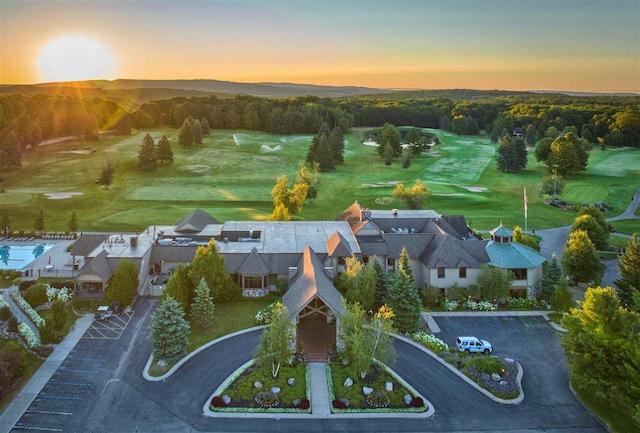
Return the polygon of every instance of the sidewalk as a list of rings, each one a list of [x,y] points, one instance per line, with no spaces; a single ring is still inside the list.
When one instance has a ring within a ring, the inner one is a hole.
[[[326,372],[326,365],[323,363],[310,363],[311,401],[313,417],[327,417],[331,414],[328,388]]]
[[[36,397],[78,342],[85,332],[94,321],[93,315],[88,315],[79,318],[74,325],[71,331],[63,341],[55,346],[53,353],[47,358],[40,368],[34,375],[0,417],[0,433],[9,433]]]
[[[18,290],[18,286],[12,286],[3,291],[2,295],[9,305],[12,313],[15,317],[20,323],[25,323],[29,326],[36,336],[40,337],[39,330],[35,325],[22,311],[13,300],[10,296],[10,293],[16,290]]]

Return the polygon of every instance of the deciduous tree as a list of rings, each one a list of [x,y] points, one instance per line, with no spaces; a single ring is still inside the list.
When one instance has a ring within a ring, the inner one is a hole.
[[[355,255],[346,259],[346,268],[344,274],[344,284],[346,287],[346,297],[350,302],[360,304],[365,310],[369,310],[373,305],[375,300],[376,274],[373,264],[364,266]]]
[[[600,281],[603,273],[602,264],[601,264],[595,248],[586,231],[582,230],[577,230],[570,233],[568,242],[564,250],[561,262],[564,272],[574,280],[577,281],[587,282],[594,281],[597,285]]]
[[[519,137],[513,138],[507,135],[502,138],[500,147],[499,147],[498,152],[497,165],[499,170],[505,172],[517,172],[526,168],[527,162],[527,155],[526,146],[523,140]]]
[[[467,117],[459,115],[454,118],[451,123],[451,131],[459,136],[467,133],[468,127],[468,121]]]
[[[193,284],[189,275],[189,267],[184,265],[179,265],[173,272],[162,293],[162,299],[169,297],[171,297],[180,304],[180,308],[187,314],[189,314],[189,310],[193,297]]]
[[[640,282],[640,243],[635,233],[629,242],[626,246],[624,252],[618,257],[618,264],[619,278],[615,282],[618,289],[618,295],[622,304],[633,311],[640,312]]]
[[[261,341],[256,354],[256,363],[262,367],[270,365],[272,377],[277,377],[279,373],[281,365],[288,362],[293,355],[292,344],[294,336],[294,327],[293,322],[289,319],[286,307],[279,302],[272,308],[271,319],[271,323],[262,333]]]
[[[385,156],[385,146],[388,145],[391,147],[393,153],[393,157],[397,157],[401,155],[402,151],[401,142],[401,135],[396,127],[388,123],[387,123],[381,127],[378,132],[378,151],[380,155]]]
[[[12,130],[5,135],[0,144],[0,164],[6,167],[13,168],[21,167],[22,165],[21,159],[22,153],[22,145],[16,133]]]
[[[514,277],[512,272],[498,268],[484,265],[477,279],[477,284],[480,289],[480,299],[488,301],[492,301],[497,303],[508,296]]]
[[[113,276],[105,292],[105,299],[109,301],[119,300],[124,306],[130,305],[133,301],[134,297],[139,285],[138,269],[137,268],[133,261],[126,259],[121,261],[121,262]]]
[[[413,186],[409,189],[404,186],[404,184],[397,184],[393,193],[393,197],[404,201],[409,209],[416,210],[421,209],[424,202],[429,196],[430,192],[427,188],[426,183],[418,179],[417,179]]]
[[[584,230],[596,249],[602,251],[608,249],[609,233],[605,231],[595,218],[589,214],[582,214],[575,218],[572,231],[579,230]]]
[[[189,270],[189,274],[193,287],[196,287],[202,278],[204,278],[210,290],[211,295],[215,301],[221,303],[236,300],[240,297],[241,291],[228,274],[225,267],[225,259],[218,251],[215,240],[211,239],[207,246],[199,246],[196,251],[195,257],[190,266]]]

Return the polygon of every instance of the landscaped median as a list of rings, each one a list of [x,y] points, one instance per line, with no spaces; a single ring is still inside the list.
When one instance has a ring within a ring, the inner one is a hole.
[[[498,403],[507,404],[520,404],[524,399],[524,394],[521,384],[523,373],[522,365],[511,359],[500,359],[483,355],[473,356],[461,355],[468,359],[456,359],[454,354],[445,349],[440,355],[427,347],[433,347],[432,342],[436,337],[425,339],[418,338],[421,343],[413,340],[412,338],[398,335],[392,336],[423,351],[443,365],[479,391]],[[447,344],[435,343],[439,350]],[[495,375],[484,372],[493,371],[497,368]],[[450,358],[448,363],[444,358]],[[443,359],[442,354],[446,354]]]

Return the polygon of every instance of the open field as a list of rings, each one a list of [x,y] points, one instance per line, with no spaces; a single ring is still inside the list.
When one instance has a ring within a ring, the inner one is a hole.
[[[201,146],[185,150],[177,146],[177,129],[165,128],[149,131],[155,140],[166,134],[173,146],[175,162],[172,167],[162,167],[150,174],[136,170],[138,149],[146,130],[124,137],[102,137],[100,142],[74,141],[44,147],[24,153],[22,169],[3,173],[5,193],[0,194],[0,209],[9,209],[12,230],[31,230],[38,210],[45,209],[45,230],[64,231],[72,210],[77,211],[81,231],[140,231],[150,225],[171,224],[197,206],[222,221],[266,218],[272,211],[270,192],[278,175],[285,174],[293,181],[297,164],[304,159],[311,139],[310,135],[283,136],[249,131],[213,131]],[[346,135],[345,163],[332,172],[321,174],[318,199],[304,206],[300,219],[333,219],[356,199],[366,207],[381,209],[404,208],[403,203],[395,203],[391,196],[396,183],[412,184],[417,177],[426,181],[432,194],[424,207],[448,214],[464,214],[475,228],[490,229],[502,222],[507,226],[524,225],[522,188],[527,187],[529,201],[529,229],[539,229],[572,223],[575,214],[546,206],[538,192],[546,168],[530,154],[527,170],[517,174],[499,173],[495,166],[495,147],[486,136],[461,137],[435,130],[442,144],[434,147],[432,154],[413,159],[411,167],[402,170],[399,159],[387,168],[374,148],[360,144],[363,129]],[[613,152],[592,150],[588,171],[567,179],[565,198],[574,203],[604,201],[616,208],[606,216],[617,215],[629,202],[629,198],[639,185],[640,149]],[[94,183],[106,158],[118,161],[113,184],[107,189]]]
[[[633,235],[634,233],[640,235],[640,220],[623,220],[617,221],[611,223],[615,232],[621,233],[629,235]]]

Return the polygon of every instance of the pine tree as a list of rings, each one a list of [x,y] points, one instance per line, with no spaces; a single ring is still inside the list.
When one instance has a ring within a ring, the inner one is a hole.
[[[316,156],[316,160],[319,164],[320,170],[323,171],[327,171],[331,170],[335,168],[333,157],[333,154],[329,140],[325,135],[321,135],[319,139],[317,155]]]
[[[470,135],[478,135],[479,133],[479,127],[478,123],[475,118],[471,117],[473,116],[468,116],[467,119],[467,134]]]
[[[193,136],[193,140],[194,144],[199,144],[201,145],[203,141],[203,133],[200,121],[197,119],[194,120],[190,118],[190,123],[192,130]]]
[[[134,297],[139,285],[138,269],[132,260],[124,259],[118,267],[105,291],[105,299],[109,301],[119,300],[124,306],[130,305],[133,301]]]
[[[132,130],[132,121],[131,116],[126,112],[121,118],[114,126],[114,133],[117,135],[127,135],[131,134]]]
[[[33,228],[37,231],[43,231],[45,227],[44,220],[44,210],[40,209],[35,221],[33,225]]]
[[[378,310],[386,301],[388,292],[387,287],[387,277],[382,266],[377,258],[375,256],[369,258],[369,263],[373,263],[373,267],[376,273],[376,279],[374,295],[374,300],[373,309]]]
[[[393,277],[389,287],[387,304],[393,311],[395,315],[394,323],[400,334],[416,332],[419,327],[419,323],[421,307],[421,301],[414,282],[412,282],[411,277],[402,270],[398,270]]]
[[[638,296],[640,295],[640,243],[635,233],[632,238],[626,246],[624,251],[619,257],[618,265],[619,279],[614,282],[618,288],[618,296],[622,304],[627,306],[631,310],[640,312],[640,303],[637,303]]]
[[[595,248],[586,231],[581,230],[577,230],[570,233],[569,239],[563,253],[561,262],[564,272],[576,281],[588,282],[593,281],[597,284],[599,283],[603,273],[603,267],[600,261]]]
[[[157,156],[159,165],[172,165],[174,160],[172,148],[170,143],[164,134],[159,141],[157,145]]]
[[[386,152],[385,146],[388,145],[391,147],[393,157],[397,157],[401,155],[402,151],[401,142],[401,135],[397,128],[390,124],[387,123],[378,130],[378,151],[380,155],[386,158],[385,152]]]
[[[195,323],[200,330],[203,331],[210,329],[213,323],[215,307],[212,299],[210,295],[210,290],[203,276],[195,289],[195,298],[191,306],[191,317],[192,323]]]
[[[215,240],[212,239],[207,246],[199,246],[196,252],[194,259],[191,264],[189,274],[194,288],[199,283],[201,278],[205,278],[206,283],[210,289],[212,297],[218,302],[226,302],[238,299],[241,294],[240,288],[232,281],[225,268],[225,259],[218,251]]]
[[[271,373],[274,378],[278,376],[282,364],[288,362],[293,355],[292,344],[295,330],[293,322],[289,319],[286,307],[279,302],[273,307],[270,326],[263,331],[261,341],[256,354],[256,362],[259,366],[264,367],[271,364]]]
[[[173,363],[186,356],[189,342],[189,335],[190,327],[184,316],[184,312],[173,298],[167,297],[153,314],[152,335],[153,356],[155,360],[163,360],[169,363]]]
[[[525,143],[530,147],[535,146],[535,142],[536,134],[535,127],[531,124],[529,124],[526,129],[525,134]]]
[[[206,136],[210,135],[210,125],[206,117],[203,117],[200,121],[200,122],[202,133],[205,137]]]
[[[451,131],[451,121],[449,117],[445,115],[442,115],[439,120],[439,124],[440,130],[447,132]]]
[[[410,258],[407,251],[403,245],[399,259],[398,264],[398,269],[402,271],[409,276],[410,280],[415,284],[414,278],[410,264]]]
[[[188,119],[185,119],[179,131],[178,136],[179,140],[179,144],[181,147],[188,148],[192,147],[194,142],[193,131],[190,124]]]
[[[547,265],[545,271],[544,276],[541,282],[541,286],[542,292],[541,294],[542,298],[548,301],[550,300],[554,292],[555,288],[560,282],[564,277],[560,264],[554,254],[551,261]]]
[[[13,131],[9,131],[0,144],[0,164],[10,168],[21,167],[22,146],[17,134]]]
[[[383,150],[384,162],[386,166],[390,166],[392,164],[393,154],[393,150],[391,146],[392,145],[386,144],[388,145],[385,145]]]
[[[72,211],[70,218],[67,224],[68,228],[70,232],[77,232],[79,228],[79,226],[76,212]]]
[[[148,132],[144,137],[142,143],[140,147],[138,156],[139,160],[137,166],[140,170],[147,171],[153,171],[157,168],[158,157],[155,144],[153,139]]]
[[[338,164],[342,164],[344,161],[344,135],[339,127],[335,127],[331,132],[328,138],[329,146],[331,150],[333,162],[334,165]]]
[[[162,294],[162,298],[171,297],[180,304],[181,309],[187,314],[189,314],[189,310],[193,297],[193,286],[189,274],[189,267],[184,265],[179,265],[173,272]]]
[[[306,157],[306,161],[308,164],[312,164],[318,161],[319,142],[319,138],[318,136],[314,136],[310,145],[308,149]]]
[[[505,172],[517,172],[526,168],[527,162],[527,155],[526,146],[523,140],[519,137],[512,139],[506,134],[502,139],[498,152],[497,165],[499,170]]]
[[[413,146],[417,145],[420,141],[420,135],[417,128],[411,128],[407,134],[406,135],[405,139],[406,143],[412,146]]]

